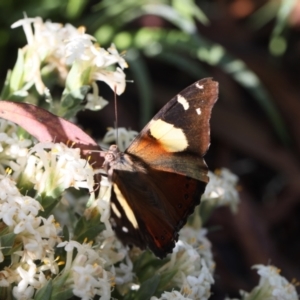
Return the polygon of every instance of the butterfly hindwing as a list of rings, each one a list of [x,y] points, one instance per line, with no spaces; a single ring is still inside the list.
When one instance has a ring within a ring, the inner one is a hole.
[[[133,244],[144,250],[147,246],[157,256],[162,258],[173,249],[178,238],[178,232],[186,222],[187,218],[193,211],[195,206],[200,203],[200,197],[205,188],[205,183],[183,175],[150,169],[145,173],[121,171],[115,171],[113,189],[111,198],[113,226],[119,238],[126,244]]]

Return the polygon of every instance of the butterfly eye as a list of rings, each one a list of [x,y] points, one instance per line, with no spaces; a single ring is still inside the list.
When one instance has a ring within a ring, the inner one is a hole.
[[[106,152],[105,159],[106,162],[110,162],[114,160],[115,160],[115,155],[114,157],[113,153],[108,152],[107,154]]]

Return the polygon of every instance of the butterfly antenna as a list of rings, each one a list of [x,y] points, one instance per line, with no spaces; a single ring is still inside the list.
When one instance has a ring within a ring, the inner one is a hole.
[[[116,144],[118,147],[118,117],[117,102],[116,87],[115,85],[114,90],[114,98],[115,114],[115,120],[116,136]]]

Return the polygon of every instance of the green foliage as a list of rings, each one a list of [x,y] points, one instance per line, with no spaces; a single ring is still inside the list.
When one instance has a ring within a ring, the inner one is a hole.
[[[249,92],[262,108],[270,120],[278,136],[284,144],[289,144],[289,137],[282,119],[270,96],[259,79],[247,66],[244,62],[233,56],[223,47],[203,37],[198,31],[196,25],[196,20],[207,26],[208,22],[201,8],[195,9],[195,1],[185,1],[183,6],[180,1],[158,1],[154,4],[150,1],[137,1],[127,0],[117,5],[116,1],[101,1],[96,9],[97,20],[93,20],[93,28],[95,28],[95,34],[101,45],[113,41],[119,49],[127,49],[133,78],[139,92],[140,101],[144,104],[141,113],[141,122],[143,126],[153,113],[150,106],[152,85],[146,67],[145,58],[152,60],[159,60],[162,66],[169,65],[178,69],[196,80],[210,74],[205,65],[219,68],[230,76]],[[280,8],[271,10],[277,13],[277,21],[270,44],[272,54],[272,44],[276,43],[276,49],[286,50],[285,41],[282,37],[283,28],[286,23],[287,16],[295,4],[294,0],[281,2]],[[135,19],[149,14],[158,16],[171,23],[177,29],[166,29],[162,27],[148,27],[134,28],[129,25]],[[265,4],[274,7],[274,3],[271,1]],[[134,63],[136,59],[140,67],[136,67]],[[128,25],[132,29],[123,31]]]
[[[0,59],[6,56],[1,54],[10,41],[8,37],[9,25],[21,17],[23,10],[30,17],[39,16],[61,22],[70,21],[87,26],[88,30],[95,35],[101,45],[108,45],[113,41],[119,49],[127,50],[127,57],[130,64],[131,76],[135,83],[141,103],[140,120],[140,126],[144,125],[153,113],[153,85],[149,71],[148,61],[155,60],[159,61],[162,65],[175,67],[185,74],[195,79],[212,74],[206,67],[220,68],[247,90],[265,111],[277,134],[283,143],[287,144],[289,140],[283,121],[270,96],[259,79],[241,60],[234,57],[222,46],[204,38],[197,29],[197,21],[207,26],[209,21],[202,7],[208,8],[203,1],[188,0],[183,2],[179,0],[160,0],[155,2],[148,0],[103,0],[93,6],[89,0],[76,1],[72,0],[63,2],[43,0],[39,1],[38,9],[34,0],[20,4],[19,11],[14,9],[18,2],[14,1],[2,1],[0,15],[6,23],[0,34],[5,38],[1,39]],[[274,18],[276,22],[269,43],[269,50],[272,55],[282,55],[287,48],[288,17],[295,5],[295,0],[281,1],[274,1],[270,0],[249,19],[249,24],[256,30]],[[22,76],[18,70],[23,58],[19,52],[18,61],[12,73],[8,73],[6,83],[2,92],[2,98],[21,102],[26,96],[26,91],[29,87],[21,86]],[[59,108],[54,108],[54,112],[58,112],[62,116],[75,115],[81,108],[73,103],[80,103],[86,92],[72,90],[80,97],[75,96],[70,103],[70,91],[64,91],[64,100],[68,103]],[[132,22],[148,15],[156,16],[172,25],[172,29],[168,29],[164,26],[147,27],[146,25],[132,26]],[[24,36],[18,31],[15,37],[24,40]],[[14,82],[14,86],[10,86],[10,82]],[[12,75],[14,80],[10,80]]]

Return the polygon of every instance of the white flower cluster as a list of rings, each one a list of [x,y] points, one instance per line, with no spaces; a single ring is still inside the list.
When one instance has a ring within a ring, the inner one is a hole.
[[[21,50],[26,53],[25,72],[25,81],[29,84],[35,84],[37,90],[40,94],[44,94],[47,90],[42,80],[42,72],[49,72],[53,70],[57,70],[62,81],[65,82],[67,78],[70,66],[75,66],[78,80],[82,80],[82,73],[87,77],[86,82],[80,82],[78,88],[86,84],[92,85],[95,80],[105,81],[119,96],[125,90],[125,76],[123,69],[127,67],[127,63],[124,59],[118,52],[113,44],[107,51],[95,43],[95,39],[91,36],[85,33],[85,27],[76,28],[69,24],[63,26],[58,23],[53,23],[49,21],[44,22],[40,17],[32,18],[25,18],[14,23],[11,28],[22,26],[26,36],[28,45]],[[116,64],[120,66],[111,71],[111,66]],[[95,97],[88,97],[93,101],[95,101]],[[45,65],[42,70],[42,65]]]
[[[203,240],[205,245],[208,241],[204,239],[203,233],[196,238],[197,242],[187,237],[183,237],[185,233],[183,233],[177,243],[170,257],[170,261],[165,264],[159,271],[161,273],[176,270],[176,274],[172,279],[170,284],[175,288],[179,288],[181,293],[185,297],[189,297],[184,299],[189,299],[202,300],[209,299],[211,286],[214,282],[211,270],[207,266],[207,260],[212,269],[214,264],[211,258],[211,254],[206,255],[210,250],[210,246],[206,245],[207,247],[205,250],[200,247],[195,248],[193,244],[201,244]],[[192,234],[193,229],[186,226],[184,232],[191,236],[194,232]],[[162,295],[160,299],[173,299],[171,298],[166,298],[167,295],[172,296],[172,292],[171,294],[166,293],[165,295]],[[187,242],[192,241],[193,245]],[[178,298],[179,294],[177,294]]]
[[[209,182],[206,188],[205,192],[202,197],[202,201],[208,201],[211,205],[216,206],[222,206],[226,205],[230,207],[233,212],[236,212],[239,201],[239,197],[238,192],[236,186],[238,181],[238,177],[227,169],[223,168],[215,174],[209,171]]]
[[[0,174],[5,174],[6,168],[10,168],[13,172],[12,173],[12,178],[17,179],[23,169],[24,165],[25,165],[27,160],[28,148],[32,143],[32,141],[28,139],[21,139],[18,137],[16,132],[18,127],[14,123],[7,121],[3,119],[0,119]]]
[[[138,132],[131,130],[127,130],[127,129],[123,127],[119,127],[118,129],[110,128],[109,128],[102,141],[103,144],[107,147],[109,144],[117,142],[117,145],[120,151],[125,151],[126,149],[136,137],[138,134]]]
[[[99,255],[100,253],[92,248],[90,244],[81,244],[75,241],[68,242],[63,242],[58,245],[58,247],[64,247],[67,254],[66,264],[62,275],[67,277],[66,284],[72,287],[74,295],[86,300],[93,299],[94,296],[99,295],[104,300],[110,300],[111,290],[111,286],[113,286],[113,273],[105,269],[105,265],[107,262]],[[74,258],[74,249],[76,249],[76,255]]]
[[[48,279],[52,277],[54,288],[56,280],[65,280],[64,289],[71,290],[74,295],[84,299],[91,299],[99,294],[103,299],[110,299],[112,287],[116,284],[120,286],[132,282],[134,277],[133,264],[127,254],[127,250],[113,234],[108,230],[101,232],[97,239],[97,244],[94,248],[89,244],[81,244],[75,241],[61,243],[59,235],[60,227],[54,221],[53,215],[46,218],[37,215],[44,210],[40,203],[31,197],[21,195],[14,180],[7,176],[0,175],[0,220],[2,224],[1,237],[0,262],[11,255],[11,265],[0,271],[0,286],[7,287],[14,285],[13,294],[16,299],[30,299],[43,287],[50,283]],[[17,149],[27,161],[20,170],[24,183],[24,178],[33,183],[39,194],[48,194],[55,196],[54,191],[59,190],[59,195],[69,187],[80,189],[84,188],[92,192],[94,187],[93,170],[86,160],[80,158],[79,149],[72,149],[63,144],[47,143],[37,143],[31,149],[24,147],[22,151],[18,145],[21,143],[16,134],[17,126],[1,120],[1,127],[4,132],[0,133],[3,139],[0,144],[5,155],[5,162],[9,164],[12,160],[11,149]],[[109,195],[104,191],[95,203],[99,206],[104,203],[99,200],[106,200],[106,206],[101,217],[105,223],[109,224]],[[59,272],[59,266],[65,264],[54,255],[57,247],[64,247],[67,254],[65,266],[61,274]],[[3,243],[11,233],[14,238],[12,244]],[[27,141],[25,146],[29,146],[31,142]],[[76,256],[72,253],[76,247]]]
[[[204,259],[206,265],[212,274],[214,274],[213,273],[215,269],[215,263],[213,259],[212,250],[211,251],[212,246],[211,243],[206,236],[207,232],[207,229],[203,228],[194,228],[190,226],[186,225],[181,229],[179,237],[180,240],[192,246],[198,253],[201,258]]]
[[[94,171],[89,163],[80,157],[80,149],[68,148],[65,144],[45,143],[37,143],[30,149],[32,141],[18,138],[16,125],[0,119],[0,174],[0,232],[0,261],[5,267],[0,272],[0,297],[3,288],[11,289],[15,299],[24,300],[43,297],[38,293],[51,284],[51,298],[62,293],[88,300],[97,297],[103,300],[109,300],[113,295],[113,287],[120,296],[132,293],[128,298],[132,298],[143,284],[135,271],[135,261],[142,266],[154,261],[153,256],[147,254],[143,256],[134,247],[131,251],[119,241],[114,234],[109,221],[110,213],[110,184],[106,178],[102,178],[98,198],[95,199]],[[20,91],[14,93],[26,92],[31,86],[35,85],[37,92],[51,99],[51,95],[41,77],[55,70],[66,89],[63,95],[72,95],[86,85],[92,86],[93,93],[86,96],[87,102],[86,109],[100,109],[106,105],[107,101],[100,97],[96,80],[103,81],[120,95],[125,89],[125,76],[123,69],[128,66],[113,44],[106,50],[97,45],[94,38],[86,33],[84,27],[76,28],[69,24],[63,26],[57,23],[43,22],[41,18],[25,18],[12,25],[13,29],[22,25],[28,44],[19,53],[16,72],[24,81]],[[160,274],[162,278],[169,278],[160,291],[167,290],[158,298],[153,296],[151,300],[206,300],[210,298],[215,266],[209,241],[206,237],[207,230],[202,228],[200,213],[194,218],[192,226],[187,225],[181,230],[179,239],[172,253],[160,264],[154,264],[141,275]],[[261,277],[258,285],[250,293],[242,292],[243,300],[259,299],[270,300],[298,300],[294,286],[281,276],[275,266],[254,266]],[[238,178],[228,170],[222,169],[218,174],[209,173],[210,180],[202,199],[213,208],[222,205],[229,205],[236,212],[239,199],[236,187]],[[118,134],[118,147],[123,152],[138,134],[133,131],[119,128],[109,130],[102,142],[109,144],[115,141]],[[90,197],[86,209],[82,208],[87,199],[79,196],[70,200],[71,209],[61,209],[70,195],[65,192],[70,187],[87,190]],[[57,225],[52,214],[54,209],[49,212],[59,201],[61,206],[56,211],[63,224],[71,227],[64,232],[68,241],[62,242],[61,226]],[[16,179],[24,194],[36,191],[36,197],[41,203],[28,196],[23,196],[12,179]],[[76,239],[80,240],[89,238],[90,242],[79,243]],[[4,176],[7,168],[11,168],[11,174]],[[78,213],[84,216],[78,220],[74,215]],[[42,218],[41,213],[51,216]],[[65,220],[68,214],[72,216]]]
[[[55,192],[55,191],[60,193],[70,187],[73,187],[77,189],[81,188],[85,188],[92,192],[94,184],[94,172],[91,166],[87,162],[86,160],[80,157],[80,148],[70,148],[61,143],[59,144],[48,142],[50,143],[38,143],[29,151],[28,161],[23,173],[23,177],[25,177],[34,184],[34,188],[41,194],[44,193],[49,195]]]
[[[257,272],[260,276],[260,280],[256,292],[259,291],[260,299],[285,300],[295,300],[299,299],[294,285],[288,282],[287,279],[280,275],[280,270],[273,266],[256,265],[252,267],[258,270]]]
[[[39,202],[30,197],[21,195],[14,182],[10,178],[0,175],[0,216],[2,231],[2,238],[11,233],[15,234],[13,243],[9,248],[16,249],[12,254],[11,265],[0,271],[0,286],[8,286],[13,283],[16,285],[13,289],[13,293],[16,299],[30,299],[36,289],[40,288],[45,284],[46,280],[44,273],[47,270],[54,274],[58,274],[58,267],[54,257],[54,248],[60,240],[58,233],[60,229],[55,223],[53,217],[44,218],[37,215],[42,208]],[[5,245],[1,245],[1,263],[8,249]],[[41,261],[40,265],[36,265],[35,260]],[[21,298],[28,294],[28,298]],[[2,229],[6,227],[5,231]]]
[[[185,296],[181,293],[179,291],[175,291],[175,290],[171,292],[164,292],[161,296],[160,298],[154,297],[154,296],[149,300],[192,300],[194,299]]]
[[[241,296],[242,296],[241,300],[253,300],[251,299],[260,300],[298,300],[299,298],[295,286],[291,283],[287,281],[287,279],[280,275],[280,270],[274,266],[268,265],[270,266],[260,265],[256,265],[252,267],[258,270],[257,272],[260,277],[259,284],[249,293],[244,291],[240,291]],[[239,300],[236,298],[227,298],[224,300]]]

